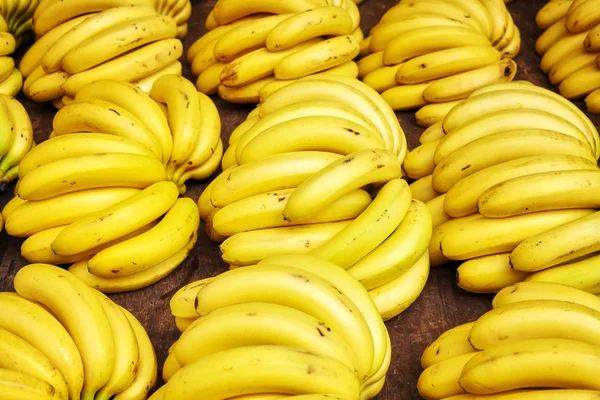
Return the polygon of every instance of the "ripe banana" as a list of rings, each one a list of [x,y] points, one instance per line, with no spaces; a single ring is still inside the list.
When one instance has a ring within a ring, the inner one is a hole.
[[[300,0],[292,3],[269,0],[262,0],[251,2],[240,0],[223,0],[214,6],[212,13],[212,17],[218,25],[224,25],[252,14],[262,13],[273,14],[282,14],[287,13],[295,14],[320,6],[325,6],[327,2],[323,1],[314,2],[310,0]]]
[[[444,138],[446,134],[443,130],[442,126],[442,122],[434,124],[423,131],[419,137],[419,143],[422,144]]]
[[[559,85],[570,76],[589,66],[596,65],[597,53],[590,53],[581,48],[569,54],[561,63],[557,64],[549,71],[548,75],[550,80],[553,85]]]
[[[432,233],[432,237],[429,244],[430,263],[432,267],[440,266],[450,262],[450,259],[445,256],[442,251],[441,244],[443,238],[446,232],[454,230],[455,227],[464,225],[471,221],[472,221],[484,218],[480,214],[476,213],[466,216],[452,219],[444,223],[433,229]]]
[[[85,377],[82,395],[82,399],[91,399],[108,381],[113,371],[115,352],[115,346],[109,321],[103,310],[101,303],[87,286],[62,269],[48,264],[31,264],[20,269],[15,276],[14,283],[15,289],[19,295],[42,304],[49,308],[56,317],[65,327],[76,343],[83,360]]]
[[[270,256],[284,254],[306,254],[328,241],[348,225],[349,221],[336,222],[305,225],[270,228],[238,233],[226,239],[220,246],[223,260],[229,264],[246,265],[254,264],[263,259]]]
[[[557,266],[536,272],[528,276],[527,281],[536,282],[541,282],[556,283],[566,285],[577,288],[590,293],[596,294],[600,293],[600,286],[598,278],[599,276],[597,268],[598,256],[592,256],[586,258],[559,266]]]
[[[196,296],[201,287],[205,286],[208,283],[214,279],[211,277],[198,280],[185,285],[180,288],[177,291],[170,300],[169,306],[172,315],[178,318],[195,319],[199,317],[194,306]]]
[[[440,362],[463,354],[472,353],[476,351],[471,345],[468,340],[469,333],[475,321],[456,326],[444,332],[439,336],[428,346],[424,350],[421,357],[421,365],[423,369]]]
[[[575,6],[572,4],[566,16],[566,20],[565,25],[569,32],[576,33],[586,31],[600,23],[600,14],[598,11],[600,4],[599,0],[586,0]]]
[[[569,302],[585,306],[596,311],[600,312],[600,299],[599,297],[571,286],[557,283],[539,281],[527,279],[525,282],[517,283],[498,292],[494,297],[492,303],[493,307],[495,308],[515,303],[536,300],[542,301],[545,300],[551,300]]]
[[[365,75],[362,79],[363,82],[368,85],[374,89],[378,92],[381,93],[398,86],[398,82],[396,81],[396,77],[399,67],[403,64],[398,64],[394,66],[385,66],[372,71]]]
[[[600,89],[597,89],[593,91],[587,96],[586,95],[585,102],[586,108],[589,113],[596,114],[600,114]]]
[[[239,103],[243,104],[248,103],[258,103],[260,100],[260,91],[265,85],[276,81],[275,77],[271,75],[239,87],[228,87],[223,85],[219,85],[218,92],[219,97],[226,101],[233,103]]]
[[[597,24],[596,26],[590,29],[584,41],[584,48],[589,52],[596,52],[600,51],[600,29]]]
[[[59,399],[55,395],[55,388],[46,382],[37,378],[22,372],[11,369],[4,368],[0,368],[0,388],[3,397],[7,398],[24,399],[55,400]]]
[[[384,52],[383,50],[366,55],[360,59],[357,64],[359,71],[358,77],[361,79],[363,78],[371,72],[386,66],[383,61],[383,56]]]
[[[33,129],[27,112],[23,105],[16,99],[7,95],[0,95],[0,101],[7,112],[10,119],[11,127],[10,133],[13,137],[10,147],[0,161],[0,175],[7,175],[8,171],[17,166],[31,148],[34,142]],[[1,181],[8,181],[12,180],[5,176]],[[3,135],[8,134],[4,131]]]
[[[441,361],[426,368],[420,375],[417,382],[417,388],[420,395],[426,399],[440,399],[447,398],[465,393],[458,381],[462,370],[466,363],[480,352],[469,352]]]
[[[592,214],[594,210],[580,209],[570,209],[539,212],[504,218],[481,218],[449,228],[444,234],[441,241],[441,249],[447,258],[455,260],[463,260],[486,255],[512,251],[524,240],[558,226]]]
[[[427,104],[423,106],[415,113],[415,117],[417,125],[424,127],[428,127],[438,122],[444,121],[447,114],[456,106],[462,102],[462,100],[453,101],[438,103],[433,103]],[[427,87],[422,87],[423,92]],[[424,104],[426,102],[423,100]]]
[[[144,92],[149,93],[155,81],[162,76],[168,74],[182,75],[182,64],[178,61],[174,61],[174,62],[155,72],[140,79],[136,80],[131,83]]]
[[[436,166],[434,162],[434,155],[438,146],[442,139],[437,140],[425,143],[418,146],[408,153],[404,161],[403,167],[407,176],[413,179],[419,179],[432,174]]]
[[[433,229],[452,219],[452,217],[447,214],[444,209],[445,195],[446,194],[442,194],[429,201],[425,203],[431,215]]]
[[[569,54],[578,49],[583,47],[586,38],[588,33],[586,30],[585,32],[573,34],[568,33],[557,40],[551,45],[549,47],[543,55],[540,62],[540,67],[544,73],[548,73],[552,68],[564,60]]]
[[[546,3],[536,14],[535,19],[536,23],[540,29],[547,29],[557,21],[565,17],[573,1],[571,0],[557,0]]]
[[[19,187],[19,196],[27,200],[43,200],[63,194],[85,189],[109,187],[130,187],[142,189],[152,184],[166,179],[166,173],[162,164],[155,158],[131,154],[117,154],[106,153],[72,157],[43,165],[33,170],[21,179]]]
[[[544,31],[537,39],[535,45],[536,52],[540,55],[542,55],[555,43],[563,37],[568,35],[568,32],[565,26],[565,16],[555,22]]]
[[[457,269],[457,285],[467,291],[474,293],[495,293],[504,288],[511,285],[522,281],[527,277],[528,273],[512,269],[509,259],[510,253],[502,253],[478,257],[463,262]]]
[[[399,111],[412,109],[427,105],[427,103],[423,97],[424,92],[431,83],[420,83],[422,84],[406,85],[401,85],[390,88],[381,93],[382,98],[388,103],[393,110]]]

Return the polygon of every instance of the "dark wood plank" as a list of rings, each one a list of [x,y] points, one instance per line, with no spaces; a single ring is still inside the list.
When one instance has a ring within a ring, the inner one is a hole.
[[[443,331],[458,324],[473,320],[491,307],[491,296],[470,294],[455,286],[455,268],[450,266],[433,269],[423,295],[407,311],[387,323],[393,346],[393,357],[386,384],[382,392],[377,398],[381,400],[419,399],[416,387],[416,381],[421,371],[419,359],[423,349]],[[214,275],[227,269],[227,265],[221,261],[218,247],[201,234],[192,254],[174,273],[151,287],[134,292],[109,296],[133,312],[146,327],[155,346],[161,367],[166,355],[167,349],[179,335],[169,311],[168,303],[171,296],[181,286],[194,280]],[[520,68],[516,79],[526,79],[543,86],[550,87],[547,79],[539,70],[539,57],[535,54],[534,44],[541,31],[535,25],[535,13],[544,4],[544,0],[516,0],[508,6],[521,32],[523,43],[521,53],[517,59]],[[0,290],[11,291],[14,274],[27,263],[20,255],[19,250],[22,240],[10,237],[3,231],[0,235]],[[55,111],[50,105],[33,103],[20,96],[29,112],[35,129],[35,137],[38,142],[46,138],[51,130],[52,117]],[[227,138],[235,126],[241,122],[252,107],[230,104],[215,98],[223,123],[223,137]],[[216,0],[195,0],[193,13],[190,23],[190,32],[185,41],[186,50],[204,31],[204,20]],[[391,0],[365,0],[361,7],[363,29],[369,29],[395,1]],[[415,125],[413,112],[396,113],[407,135],[410,147],[415,147],[422,129]],[[197,199],[207,182],[197,182],[189,185],[187,196]],[[10,192],[0,193],[0,208],[13,196]],[[185,77],[193,78],[185,61]],[[598,125],[600,118],[594,116],[593,121]]]

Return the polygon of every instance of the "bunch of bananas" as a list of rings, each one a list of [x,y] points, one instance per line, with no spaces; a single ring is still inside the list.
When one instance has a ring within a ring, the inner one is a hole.
[[[353,0],[293,0],[276,2],[268,0],[218,0],[206,21],[207,32],[190,47],[187,56],[193,74],[197,76],[196,87],[202,92],[208,94],[218,93],[221,98],[234,103],[258,103],[260,90],[266,83],[275,82],[289,83],[301,77],[317,73],[338,73],[356,78],[358,74],[357,66],[352,60],[358,55],[363,34],[359,26],[361,16]]]
[[[308,255],[285,255],[268,258],[255,265],[228,271],[217,276],[192,283],[180,289],[171,299],[170,307],[183,334],[171,347],[163,369],[163,378],[167,383],[152,396],[152,400],[195,399],[202,395],[212,398],[260,399],[329,399],[352,400],[374,398],[383,386],[391,357],[389,336],[376,307],[363,287],[339,266]]]
[[[519,400],[551,399],[586,400],[596,398],[600,395],[600,382],[597,378],[600,373],[600,298],[577,289],[559,284],[524,282],[503,289],[493,298],[493,309],[472,322],[457,326],[443,333],[423,352],[421,363],[424,370],[418,379],[418,390],[423,398],[432,400],[511,399]]]
[[[38,37],[36,42],[31,46],[21,60],[19,67],[25,79],[23,91],[27,97],[37,102],[51,101],[58,108],[73,101],[75,94],[88,83],[104,79],[132,82],[143,90],[148,91],[157,78],[166,74],[181,74],[181,64],[178,60],[184,50],[179,38],[187,31],[186,22],[191,13],[190,1],[164,1],[138,0],[117,1],[111,0],[44,0],[36,10],[33,19],[33,28]]]
[[[0,392],[5,399],[68,400],[107,400],[111,398],[117,400],[145,399],[157,380],[157,361],[152,344],[145,329],[132,314],[112,301],[101,293],[83,284],[69,272],[55,266],[44,264],[31,264],[22,268],[13,279],[16,292],[0,292]]]
[[[379,23],[372,28],[361,44],[362,59],[358,62],[359,76],[363,81],[381,93],[394,110],[407,110],[421,107],[416,114],[417,125],[428,126],[441,120],[450,109],[476,89],[499,82],[511,81],[517,72],[517,64],[511,59],[519,53],[521,41],[520,33],[502,0],[402,0],[384,14]]]
[[[545,30],[536,42],[536,51],[542,56],[540,65],[543,72],[547,73],[552,84],[557,85],[560,94],[569,99],[578,99],[585,98],[587,110],[591,113],[600,114],[600,0],[553,0],[540,9],[536,16],[536,22],[539,27]]]
[[[598,250],[595,231],[600,228],[595,212],[600,206],[599,171],[597,160],[600,153],[600,141],[596,128],[583,112],[563,97],[551,91],[526,82],[514,81],[489,86],[475,91],[464,101],[451,110],[443,121],[428,128],[420,138],[422,144],[407,155],[404,167],[410,177],[420,178],[411,185],[413,196],[427,203],[432,212],[434,229],[429,249],[432,266],[442,265],[450,260],[464,261],[458,269],[458,285],[464,289],[474,292],[496,292],[506,286],[524,279],[529,273],[564,263],[573,262],[556,268],[565,268],[564,272],[551,272],[549,280],[569,279],[598,289],[598,285],[581,275],[566,277],[574,272],[588,272],[596,277],[594,258],[582,260],[583,256],[591,256]]]
[[[19,164],[26,155],[35,145],[32,125],[27,112],[21,103],[16,99],[8,95],[0,94],[0,190],[4,190],[7,184],[18,178]]]
[[[18,196],[9,202],[2,212],[6,230],[10,235],[27,238],[21,246],[22,256],[29,261],[53,264],[73,264],[69,269],[87,284],[105,292],[121,292],[148,286],[167,275],[183,261],[195,243],[199,222],[198,208],[192,199],[177,197],[186,190],[183,182],[190,177],[196,178],[207,177],[218,167],[222,152],[219,115],[211,100],[197,91],[192,83],[177,75],[165,75],[156,81],[149,96],[128,82],[98,81],[83,87],[72,103],[59,110],[53,122],[54,135],[26,154],[19,167]]]
[[[10,56],[20,44],[23,34],[32,29],[32,24],[31,19],[35,9],[38,6],[39,0],[0,0],[0,94],[6,94],[10,96],[15,96],[20,91],[23,84],[23,78],[21,72],[16,68],[14,59]]]
[[[385,319],[396,316],[413,302],[422,290],[428,275],[428,262],[424,257],[431,234],[430,214],[422,202],[412,201],[406,181],[400,179],[401,165],[406,149],[406,139],[392,110],[375,91],[356,79],[334,75],[304,77],[271,93],[230,136],[230,144],[223,158],[223,172],[211,182],[201,195],[198,204],[209,238],[221,244],[222,259],[233,268],[256,263],[269,256],[281,254],[310,254],[344,267],[369,290]]]

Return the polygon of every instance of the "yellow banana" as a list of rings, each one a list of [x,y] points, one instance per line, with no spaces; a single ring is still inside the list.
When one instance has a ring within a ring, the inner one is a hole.
[[[433,199],[440,194],[433,190],[432,183],[432,176],[431,174],[418,179],[410,184],[409,187],[411,189],[412,197],[413,199],[418,200],[422,202],[426,202]]]
[[[590,29],[584,41],[584,48],[589,52],[596,52],[600,51],[600,29],[597,24],[596,26]]]
[[[559,85],[570,76],[585,68],[596,64],[597,53],[588,53],[585,49],[581,48],[570,53],[562,62],[557,64],[552,67],[548,74],[550,80],[553,85]]]
[[[388,66],[377,69],[370,72],[363,77],[362,81],[380,93],[384,92],[397,86],[398,86],[398,82],[396,80],[396,75],[399,68],[401,64],[398,64],[394,66]],[[387,99],[389,104],[391,102]]]
[[[278,14],[291,13],[296,14],[316,7],[315,2],[308,0],[301,0],[291,3],[272,0],[262,0],[254,2],[249,2],[241,0],[221,0],[214,8],[212,12],[215,22],[219,25],[223,25],[239,19],[246,16],[259,13]],[[326,1],[317,1],[321,7],[326,5]]]
[[[146,93],[150,93],[152,87],[155,81],[163,75],[172,74],[180,76],[182,75],[182,65],[180,61],[176,61],[172,63],[157,71],[138,80],[131,82],[141,90]]]
[[[200,288],[204,286],[214,279],[210,277],[192,282],[183,286],[177,290],[170,300],[169,305],[171,313],[174,317],[189,319],[196,319],[200,316],[196,312],[194,304],[196,296]]]
[[[433,228],[435,228],[452,219],[452,217],[445,212],[444,205],[446,194],[441,194],[425,203],[431,215]]]
[[[572,4],[566,16],[565,27],[572,33],[577,33],[586,31],[600,23],[600,13],[597,11],[600,6],[600,2],[596,0],[587,0],[575,6]]]
[[[439,103],[433,103],[427,104],[423,106],[415,113],[415,117],[417,125],[424,127],[428,127],[438,122],[444,121],[448,113],[456,106],[462,102],[462,100],[457,100],[455,101],[451,101]],[[423,91],[427,88],[423,85],[422,89]],[[426,104],[425,100],[422,101]],[[414,85],[415,87],[418,85]]]
[[[33,129],[27,111],[21,103],[15,98],[5,95],[0,95],[0,101],[8,112],[12,127],[13,140],[11,145],[0,161],[0,174],[5,174],[11,169],[19,165],[21,161],[31,148],[34,142]],[[3,134],[7,134],[5,131]]]
[[[435,140],[416,147],[408,153],[404,161],[403,167],[408,177],[415,179],[419,179],[425,176],[432,174],[435,168],[434,157],[437,148],[441,141],[442,140]]]
[[[371,72],[386,66],[383,61],[383,57],[384,51],[382,50],[367,55],[360,59],[357,63],[359,70],[359,78],[363,78]]]
[[[566,16],[570,6],[573,2],[573,0],[556,0],[546,3],[536,14],[535,20],[537,25],[540,29],[547,29],[556,22]]]
[[[386,90],[381,93],[382,98],[388,103],[393,110],[400,111],[417,108],[426,105],[427,103],[423,97],[423,94],[429,85],[429,83],[420,83],[422,84],[406,85],[400,85]]]
[[[567,33],[550,45],[544,53],[540,61],[540,67],[544,73],[548,73],[555,65],[557,65],[565,59],[567,55],[577,49],[582,47],[588,32],[584,30],[584,32],[573,34]]]
[[[563,284],[533,280],[528,278],[525,282],[517,283],[498,292],[494,297],[492,303],[494,308],[520,302],[525,302],[533,300],[555,300],[574,303],[587,307],[600,312],[600,299],[599,297],[581,290],[577,288]]]
[[[444,138],[446,134],[443,130],[442,126],[442,122],[434,124],[429,127],[423,131],[419,137],[419,143],[422,144]]]
[[[45,381],[22,372],[11,369],[4,368],[0,368],[0,390],[5,398],[44,400],[58,400],[58,398],[55,394],[55,388]]]
[[[442,361],[467,353],[472,353],[476,351],[471,345],[468,340],[469,333],[475,321],[456,326],[444,332],[439,336],[429,345],[424,350],[421,357],[421,365],[423,369],[427,368]]]
[[[512,269],[509,259],[510,253],[501,253],[474,258],[463,262],[457,269],[457,285],[464,290],[474,293],[495,293],[504,288],[511,285],[524,280],[529,273]]]
[[[466,363],[480,352],[473,352],[459,355],[441,361],[426,368],[420,375],[417,382],[417,388],[420,395],[426,399],[440,399],[462,394],[465,392],[459,384],[459,378],[463,368]]]
[[[275,77],[271,75],[257,80],[242,86],[236,87],[230,87],[222,85],[219,85],[218,90],[218,95],[224,100],[233,103],[239,103],[243,104],[248,103],[258,103],[260,100],[260,91],[265,85],[276,81]]]
[[[196,83],[196,87],[198,91],[207,95],[212,95],[218,93],[218,88],[221,83],[220,75],[227,65],[226,63],[215,63],[200,73],[197,78]]]
[[[565,18],[563,17],[555,22],[546,29],[537,39],[535,43],[535,49],[538,54],[543,55],[552,45],[563,37],[568,35],[565,25]]]

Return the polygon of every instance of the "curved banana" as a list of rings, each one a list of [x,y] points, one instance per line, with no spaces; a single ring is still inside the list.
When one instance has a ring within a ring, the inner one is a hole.
[[[417,388],[420,395],[426,399],[443,399],[458,395],[465,393],[458,381],[461,374],[462,370],[466,363],[480,352],[470,352],[449,358],[427,367],[420,375],[417,382]]]
[[[357,218],[368,206],[371,202],[371,196],[365,191],[360,189],[349,193],[341,198],[316,216],[291,223],[283,218],[282,212],[289,196],[295,189],[288,189],[274,192],[269,192],[248,197],[229,204],[214,213],[212,221],[212,228],[221,236],[231,236],[240,232],[283,226],[341,221]]]
[[[546,3],[536,14],[535,19],[537,26],[541,29],[546,29],[562,18],[566,17],[573,0],[556,0]]]
[[[175,318],[196,319],[200,316],[196,312],[194,304],[197,293],[201,288],[214,279],[210,277],[192,282],[181,287],[177,291],[170,300],[169,305],[171,313]]]
[[[194,233],[198,230],[199,222],[198,209],[194,201],[188,198],[179,198],[173,205],[158,224],[146,232],[135,237],[101,250],[88,261],[88,269],[92,274],[106,278],[131,275],[149,269],[166,260],[175,253],[185,247]]]
[[[481,256],[513,251],[521,242],[533,236],[558,226],[592,214],[594,210],[580,209],[571,209],[540,212],[520,215],[519,216],[493,219],[489,218],[481,218],[454,226],[446,230],[441,241],[441,248],[443,253],[447,258],[455,260],[463,260]]]
[[[409,185],[410,190],[411,188],[412,198],[422,202],[426,202],[435,198],[439,196],[439,194],[433,190],[432,183],[432,175],[428,175],[416,180]]]
[[[42,304],[49,308],[73,338],[82,356],[85,377],[82,395],[82,399],[91,399],[108,381],[113,371],[115,346],[109,321],[103,310],[101,303],[87,286],[61,268],[46,264],[31,264],[19,270],[15,276],[14,283],[15,289],[19,295]]]
[[[431,237],[431,216],[425,205],[421,202],[413,200],[406,214],[396,229],[377,247],[348,268],[348,272],[368,290],[384,285],[404,273],[415,264],[426,251]]]
[[[584,48],[589,52],[596,52],[600,51],[600,29],[597,24],[596,26],[590,29],[584,41]]]
[[[163,68],[155,72],[140,79],[130,82],[145,93],[150,93],[152,87],[157,79],[164,75],[168,74],[172,74],[180,76],[182,75],[182,65],[180,61],[175,61],[172,63],[167,65]]]
[[[431,83],[420,83],[422,84],[406,85],[400,85],[387,89],[381,93],[382,98],[388,103],[393,110],[398,111],[408,110],[427,105],[427,103],[423,97],[424,92]]]
[[[600,257],[596,255],[559,266],[553,267],[533,273],[526,278],[526,281],[556,283],[570,286],[591,293],[596,294],[600,294],[599,272],[597,266]]]
[[[563,37],[568,35],[568,32],[565,26],[565,18],[563,17],[555,22],[544,31],[537,39],[535,43],[535,49],[538,54],[542,55],[559,40]]]
[[[19,196],[27,200],[42,200],[63,194],[85,189],[109,187],[129,187],[142,189],[152,184],[166,179],[166,172],[162,163],[155,158],[132,154],[97,154],[72,157],[43,165],[33,170],[21,179],[19,187]]]
[[[27,112],[23,105],[15,98],[5,95],[0,95],[0,101],[8,112],[12,127],[13,140],[11,145],[0,161],[0,175],[4,175],[12,168],[18,165],[31,148],[34,142],[33,129]]]
[[[595,253],[599,245],[591,238],[597,229],[599,213],[594,213],[577,220],[570,221],[561,226],[557,226],[528,238],[518,245],[512,252],[510,257],[512,267],[519,271],[533,272],[574,260]]]
[[[600,312],[600,298],[592,294],[568,285],[527,279],[525,282],[517,283],[498,292],[494,297],[492,301],[493,308],[501,307],[510,304],[535,300],[543,301],[544,300],[551,300],[575,303],[592,309]]]
[[[11,33],[7,32],[0,32],[0,56],[6,56],[11,54],[15,51],[16,47],[16,42],[15,38]]]
[[[234,87],[230,87],[222,85],[219,85],[218,92],[219,97],[226,101],[233,103],[238,103],[243,104],[250,103],[254,104],[260,102],[260,92],[263,86],[276,81],[275,76],[270,75],[242,86]]]
[[[596,89],[587,96],[586,95],[585,102],[586,108],[589,113],[596,114],[600,114],[600,89]]]
[[[298,185],[297,189],[291,194],[284,210],[284,217],[291,221],[313,215],[348,192],[368,184],[386,182],[401,176],[401,167],[397,157],[389,151],[380,149],[370,149],[352,153],[333,162]]]
[[[21,205],[27,202],[28,201],[24,200],[17,196],[16,196],[9,200],[1,211],[1,214],[4,220],[5,222],[13,212]]]
[[[503,288],[522,281],[527,277],[528,273],[520,271],[514,270],[511,266],[509,258],[510,253],[502,253],[489,255],[473,258],[463,262],[457,269],[456,273],[457,277],[457,285],[464,290],[474,293],[496,293]]]
[[[411,194],[406,181],[399,179],[392,179],[381,188],[375,198],[362,214],[352,221],[341,231],[325,243],[309,253],[314,256],[336,264],[344,268],[348,268],[366,256],[380,245],[397,228],[409,209],[411,202]],[[290,199],[294,198],[292,192]]]
[[[198,91],[207,95],[212,95],[218,93],[218,89],[221,83],[221,75],[227,64],[219,62],[212,65],[207,68],[199,74],[196,80],[195,84]]]
[[[99,80],[84,86],[75,96],[75,102],[83,101],[93,99],[98,99],[118,106],[124,109],[143,123],[148,130],[152,132],[161,149],[163,164],[167,163],[172,153],[173,139],[169,125],[169,121],[162,112],[156,102],[147,94],[133,84],[125,82],[110,80]]]
[[[376,305],[384,321],[390,320],[398,315],[408,308],[420,295],[424,288],[428,278],[430,268],[428,252],[425,252],[417,262],[402,275],[383,285],[373,289],[368,292]]]
[[[49,400],[58,400],[58,398],[55,394],[55,388],[48,383],[35,377],[29,375],[25,373],[11,369],[4,368],[0,368],[0,390],[4,398],[9,399],[13,398],[18,399]]]
[[[565,25],[569,32],[576,33],[586,31],[600,23],[600,14],[598,11],[600,4],[599,0],[587,0],[575,6],[571,5],[566,16],[566,20]]]
[[[425,203],[430,213],[432,220],[432,225],[434,229],[439,226],[453,218],[445,212],[444,206],[445,198],[446,194],[442,194]]]
[[[337,234],[348,225],[350,221],[340,221],[338,222],[322,223],[306,225],[278,227],[238,233],[226,239],[220,246],[222,259],[229,264],[243,265],[254,264],[263,259],[270,256],[284,254],[307,254],[313,249],[325,243]]]
[[[224,25],[252,14],[262,13],[273,14],[281,14],[288,13],[295,14],[320,6],[326,6],[326,1],[322,0],[317,2],[309,0],[299,0],[291,3],[274,0],[261,0],[252,2],[248,2],[243,0],[223,0],[214,6],[212,13],[213,18],[218,25]]]
[[[444,223],[433,229],[428,251],[430,258],[430,266],[435,267],[440,266],[450,262],[450,259],[445,256],[442,251],[441,244],[443,238],[447,231],[452,231],[457,226],[464,225],[471,221],[483,218],[480,214],[474,213],[464,217],[454,218]]]
[[[591,161],[595,161],[595,157],[591,154],[588,146],[579,140],[563,134],[549,130],[537,129],[518,129],[493,134],[474,141],[455,151],[441,161],[436,167],[433,173],[433,189],[441,194],[449,191],[456,183],[474,173],[488,167],[504,162],[521,158],[545,154],[565,154],[585,158]],[[490,145],[498,150],[491,154],[482,153]]]
[[[471,345],[468,340],[469,333],[475,321],[456,326],[444,332],[439,336],[429,345],[424,350],[421,357],[421,365],[423,369],[440,362],[467,353],[474,353],[476,350]]]
[[[24,87],[24,94],[33,101],[40,102],[44,102],[61,98],[63,94],[61,87],[66,82],[70,75],[62,70],[58,71],[42,76],[32,82],[31,81],[35,74],[30,75],[30,81],[29,85],[25,84]]]
[[[401,64],[398,64],[394,66],[385,66],[374,70],[365,75],[362,79],[363,82],[368,85],[374,89],[378,92],[381,93],[398,86],[398,82],[396,80],[396,75],[399,68]],[[390,101],[387,102],[391,104]]]
[[[177,185],[180,189],[180,193],[183,194],[187,191],[181,189],[185,187],[185,183],[188,179],[203,180],[209,177],[215,173],[221,163],[223,155],[223,143],[219,136],[219,138],[213,153],[205,162],[194,168],[185,170],[180,176],[176,170],[174,177],[178,177]]]
[[[429,142],[428,142],[416,147],[408,153],[404,161],[403,168],[409,178],[415,179],[419,179],[428,175],[431,175],[435,169],[434,156],[437,148],[441,141],[441,139]]]
[[[77,91],[87,84],[98,80],[107,79],[118,76],[119,80],[131,82],[139,80],[152,74],[172,64],[180,58],[183,52],[182,43],[179,39],[169,38],[150,43],[97,66],[70,76],[62,86],[63,93],[72,97],[76,95]]]
[[[383,56],[384,52],[383,50],[366,55],[360,59],[357,64],[359,71],[358,77],[361,79],[363,78],[371,72],[386,66],[383,61]]]
[[[570,53],[562,62],[557,64],[552,67],[548,74],[549,79],[553,85],[559,85],[570,76],[580,71],[585,68],[596,64],[596,60],[599,54],[595,53],[588,53],[585,49],[581,48]]]
[[[448,113],[456,106],[462,102],[462,100],[454,100],[456,101],[451,101],[439,103],[430,103],[423,106],[415,113],[416,124],[423,127],[428,127],[438,122],[444,121]],[[427,84],[423,84],[422,91],[426,89]]]
[[[552,68],[564,60],[569,54],[578,49],[583,47],[586,38],[588,33],[587,31],[574,34],[567,33],[548,47],[546,51],[543,55],[540,61],[540,67],[544,73],[548,73]]]

